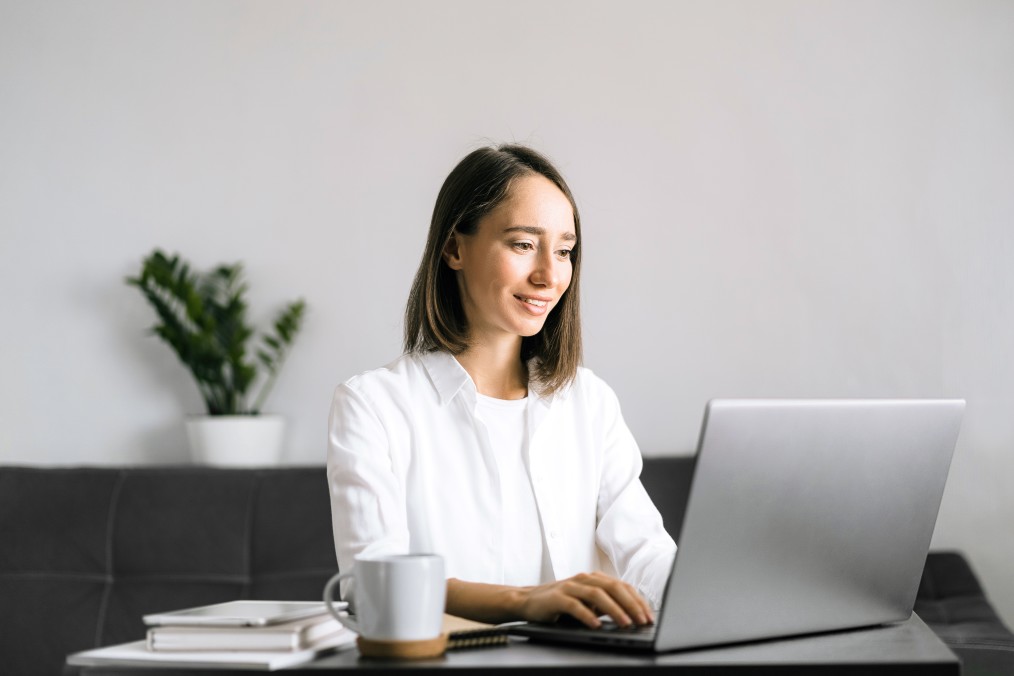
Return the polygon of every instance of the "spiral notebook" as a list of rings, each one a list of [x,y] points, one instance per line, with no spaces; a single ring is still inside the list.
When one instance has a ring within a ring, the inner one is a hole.
[[[452,615],[444,614],[443,630],[448,636],[448,650],[507,644],[509,640],[507,632],[507,625],[495,625],[474,621]]]

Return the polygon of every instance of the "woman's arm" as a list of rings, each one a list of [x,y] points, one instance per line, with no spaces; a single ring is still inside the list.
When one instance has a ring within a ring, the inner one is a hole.
[[[599,379],[600,408],[595,417],[600,424],[604,448],[597,509],[596,543],[608,557],[621,578],[633,585],[656,607],[660,607],[665,587],[676,552],[676,545],[664,527],[661,516],[639,480],[643,464],[636,441],[624,422],[616,394]]]
[[[395,471],[385,428],[375,411],[361,393],[346,383],[336,388],[329,418],[327,469],[332,515],[332,524],[339,569],[347,572],[353,570],[356,556],[377,556],[409,552],[409,538],[404,489]],[[344,580],[341,587],[342,599],[354,602],[349,592],[352,587],[351,580]]]
[[[467,582],[452,578],[447,581],[446,613],[492,624],[518,620],[549,622],[556,621],[562,614],[570,615],[587,626],[594,628],[600,627],[599,615],[606,615],[621,626],[652,624],[654,619],[649,605],[632,586],[602,573],[595,572],[576,575],[567,579],[536,586],[520,587]]]

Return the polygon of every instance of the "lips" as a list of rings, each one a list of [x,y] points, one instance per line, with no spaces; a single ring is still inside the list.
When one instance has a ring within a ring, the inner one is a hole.
[[[527,314],[534,317],[543,317],[549,310],[549,305],[553,300],[550,298],[537,296],[519,295],[513,296],[519,303],[519,307]]]
[[[523,296],[515,295],[515,298],[527,304],[537,307],[542,308],[546,307],[550,299],[531,296]]]

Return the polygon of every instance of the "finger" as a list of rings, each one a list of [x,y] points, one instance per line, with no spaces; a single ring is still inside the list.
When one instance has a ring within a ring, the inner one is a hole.
[[[647,624],[655,624],[655,616],[651,604],[640,594],[638,594],[638,598],[641,604],[645,619]]]
[[[613,593],[614,598],[623,606],[624,610],[637,624],[642,625],[648,624],[650,620],[650,614],[639,593],[633,587],[628,584],[620,582]]]
[[[608,616],[621,626],[630,626],[633,622],[630,616],[610,593],[604,588],[587,584],[575,583],[565,588],[568,593],[580,599],[586,604],[598,610],[599,614],[603,614]]]
[[[636,601],[642,612],[644,620],[641,624],[654,623],[654,615],[651,606],[642,594],[633,586],[625,583],[628,591]]]
[[[597,629],[601,627],[601,622],[593,611],[578,599],[571,596],[564,596],[559,608],[562,612],[570,615],[590,628]]]
[[[634,587],[620,580],[603,575],[598,581],[620,605],[625,613],[640,625],[648,624],[654,620],[647,603]]]

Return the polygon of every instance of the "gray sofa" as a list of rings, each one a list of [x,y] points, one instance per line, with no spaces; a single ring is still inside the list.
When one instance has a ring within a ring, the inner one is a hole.
[[[0,467],[0,644],[3,672],[23,676],[77,673],[63,663],[67,653],[144,637],[142,614],[239,598],[318,599],[328,577],[336,571],[325,475],[323,467],[230,470],[195,467],[68,468]],[[966,674],[1014,674],[1014,637],[1000,621],[964,559],[956,552],[933,552],[928,558],[916,610],[963,660]],[[693,458],[647,458],[642,479],[662,513],[667,527],[677,541],[693,465]]]

